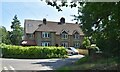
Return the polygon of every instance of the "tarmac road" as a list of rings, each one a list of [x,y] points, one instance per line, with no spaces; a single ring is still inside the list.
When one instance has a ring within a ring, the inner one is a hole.
[[[85,56],[81,55],[72,55],[74,56],[69,56],[69,58],[61,59],[15,59],[1,58],[2,64],[2,70],[8,71],[9,70],[13,70],[11,71],[16,72],[16,70],[56,70],[58,68],[67,64],[73,63],[83,57]]]

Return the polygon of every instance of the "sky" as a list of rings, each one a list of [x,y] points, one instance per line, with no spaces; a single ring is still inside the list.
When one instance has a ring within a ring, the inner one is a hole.
[[[20,20],[22,28],[24,25],[24,20],[26,19],[41,20],[44,18],[45,18],[49,21],[54,21],[59,22],[60,18],[63,17],[64,17],[66,22],[74,23],[77,21],[70,21],[75,18],[70,15],[77,15],[77,10],[78,12],[77,8],[63,7],[62,10],[63,10],[62,12],[58,12],[56,8],[53,7],[48,5],[44,2],[39,0],[2,0],[2,2],[0,2],[0,22],[1,26],[7,27],[5,28],[10,31],[11,31],[10,25],[11,27],[11,22],[12,22],[15,15],[17,15],[18,19]]]

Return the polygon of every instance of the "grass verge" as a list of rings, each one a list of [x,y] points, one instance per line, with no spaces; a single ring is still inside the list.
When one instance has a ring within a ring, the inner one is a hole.
[[[120,58],[116,57],[109,58],[105,58],[97,59],[94,61],[91,57],[87,56],[85,57],[84,57],[73,64],[69,65],[70,66],[65,66],[58,69],[59,70],[67,70],[65,71],[69,70],[67,71],[72,70],[119,70],[120,68],[120,62],[117,61],[120,59]]]

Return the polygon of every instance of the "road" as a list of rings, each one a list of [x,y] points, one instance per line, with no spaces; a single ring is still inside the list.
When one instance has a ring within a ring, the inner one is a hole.
[[[74,56],[69,56],[69,58],[61,59],[11,59],[1,58],[2,62],[2,70],[13,70],[15,72],[17,70],[54,70],[64,65],[68,64],[73,63],[83,57],[85,56],[82,55],[72,55]]]

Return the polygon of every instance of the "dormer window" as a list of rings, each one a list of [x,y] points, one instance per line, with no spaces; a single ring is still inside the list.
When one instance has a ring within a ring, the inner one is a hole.
[[[73,35],[74,39],[79,39],[80,37],[79,33],[76,31]]]
[[[65,31],[64,30],[61,34],[61,38],[64,39],[68,39],[68,33]]]
[[[48,32],[42,32],[42,37],[45,38],[49,38],[50,37],[50,33]]]

